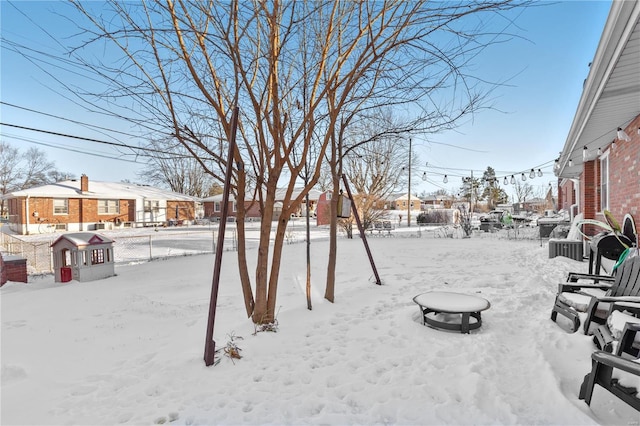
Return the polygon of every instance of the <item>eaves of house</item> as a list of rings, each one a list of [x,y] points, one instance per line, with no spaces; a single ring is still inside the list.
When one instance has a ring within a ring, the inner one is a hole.
[[[89,190],[85,191],[81,191],[80,186],[80,180],[68,180],[56,183],[44,185],[23,190],[15,191],[4,195],[2,199],[30,197],[55,198],[74,198],[97,199],[119,199],[142,198],[152,200],[191,201],[192,202],[201,200],[199,198],[186,195],[149,186],[126,183],[91,181],[89,185]]]
[[[625,128],[636,117],[640,114],[640,1],[634,0],[612,1],[612,6],[586,80],[581,98],[567,138],[556,164],[555,173],[559,178],[576,178],[582,173],[585,151],[588,160],[593,160],[599,149],[603,150],[616,139],[618,128]]]

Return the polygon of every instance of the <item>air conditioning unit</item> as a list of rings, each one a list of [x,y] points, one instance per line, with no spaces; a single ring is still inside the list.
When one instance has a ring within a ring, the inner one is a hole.
[[[95,226],[95,230],[105,230],[105,223],[97,223],[93,226]]]
[[[583,242],[578,240],[549,240],[549,258],[553,258],[558,256],[567,257],[579,261],[583,261]]]

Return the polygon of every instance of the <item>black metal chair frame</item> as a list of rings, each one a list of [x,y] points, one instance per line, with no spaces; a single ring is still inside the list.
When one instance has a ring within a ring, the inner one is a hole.
[[[640,332],[640,324],[630,324],[628,323],[624,331],[619,345],[615,355],[604,351],[597,351],[592,354],[592,369],[590,373],[586,375],[580,388],[579,399],[583,399],[590,406],[595,385],[600,385],[617,397],[640,412],[640,400],[637,389],[621,385],[617,379],[613,377],[614,370],[620,370],[640,377],[640,363],[628,358],[623,357],[623,354],[633,355],[637,360],[638,354],[637,349],[633,348],[633,343],[635,339],[636,333]]]

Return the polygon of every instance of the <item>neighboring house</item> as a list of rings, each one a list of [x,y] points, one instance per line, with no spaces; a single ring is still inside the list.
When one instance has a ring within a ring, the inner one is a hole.
[[[212,218],[218,221],[222,214],[223,194],[213,196],[202,199],[205,217]],[[258,201],[249,200],[245,200],[244,204],[246,212],[245,216],[247,220],[258,219],[262,217]],[[276,204],[274,207],[274,220],[277,220],[282,209],[282,201],[285,195],[285,189],[276,191]],[[310,211],[311,215],[315,215],[316,206],[321,192],[314,189],[309,192]],[[237,214],[237,203],[233,195],[229,193],[228,206],[228,216],[234,218]],[[305,200],[293,215],[295,216],[303,216],[306,210]],[[294,189],[291,198],[297,197],[300,193],[302,189]]]
[[[620,223],[626,213],[632,215],[637,223],[640,217],[640,1],[614,1],[587,77],[584,82],[582,95],[565,144],[556,162],[555,173],[559,180],[558,208],[570,211],[573,216],[581,212],[585,219],[604,220],[603,211],[608,209]],[[598,229],[588,229],[588,233],[594,233]]]
[[[409,208],[409,201],[411,204],[409,210],[419,212],[421,209],[421,205],[422,203],[420,198],[411,194],[410,198],[408,193],[393,193],[387,197],[382,208],[386,209],[407,211]]]
[[[421,201],[422,206],[422,210],[438,209],[443,208],[448,209],[452,207],[457,200],[453,196],[449,195],[431,195],[422,198]]]
[[[57,231],[86,231],[124,227],[152,226],[165,224],[169,221],[193,221],[197,216],[200,202],[197,198],[152,187],[126,183],[90,182],[86,175],[82,175],[81,180],[70,180],[36,187],[5,194],[2,198],[8,201],[9,227],[18,234],[31,234]]]

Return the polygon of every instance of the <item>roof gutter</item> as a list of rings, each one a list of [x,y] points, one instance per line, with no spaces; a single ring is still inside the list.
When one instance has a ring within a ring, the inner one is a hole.
[[[576,150],[579,140],[599,100],[623,50],[633,32],[637,16],[640,11],[639,1],[617,1],[613,0],[611,8],[597,50],[584,83],[584,89],[566,141],[559,160],[559,167],[556,175],[563,178],[563,173],[569,162],[571,154]]]

